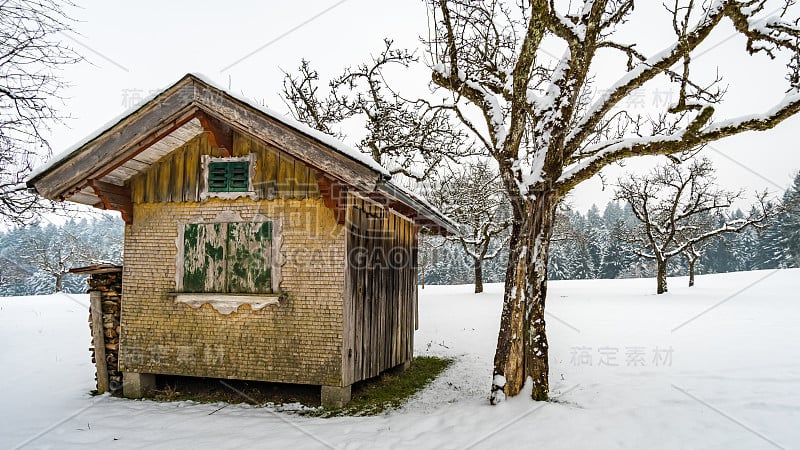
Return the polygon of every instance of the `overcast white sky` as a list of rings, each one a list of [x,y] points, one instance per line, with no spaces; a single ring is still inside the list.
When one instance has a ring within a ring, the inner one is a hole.
[[[287,112],[278,95],[283,77],[281,70],[294,70],[302,57],[310,60],[323,77],[337,75],[344,66],[356,64],[381,48],[383,37],[393,38],[399,47],[419,47],[419,36],[427,33],[426,5],[420,0],[379,1],[359,0],[305,0],[301,2],[253,2],[229,0],[225,2],[169,1],[108,2],[78,0],[81,8],[72,12],[79,22],[67,40],[92,63],[65,68],[63,76],[71,85],[63,109],[72,115],[67,127],[56,127],[50,139],[56,153],[81,139],[131,106],[139,98],[175,82],[187,72],[199,72],[236,92],[265,102],[272,110]],[[789,186],[794,173],[800,168],[796,131],[800,123],[797,117],[766,133],[752,133],[718,142],[705,152],[718,166],[720,183],[729,188],[764,189],[777,193]],[[743,38],[730,38],[734,31],[728,25],[712,37],[706,51],[698,60],[707,76],[713,76],[717,65],[726,76],[730,103],[718,118],[762,111],[781,99],[784,87],[782,66],[763,57],[745,57]],[[649,54],[667,45],[670,35],[658,33],[670,24],[660,20],[660,2],[638,3],[639,20],[631,20],[624,33]],[[583,211],[596,202],[602,207],[608,199],[610,188],[603,192],[600,180],[589,180],[574,191],[570,202]],[[420,67],[397,80],[404,92],[426,92],[429,72]],[[654,85],[632,100],[632,108],[664,102],[670,92]],[[660,159],[629,162],[624,170],[614,166],[605,171],[607,180],[612,181],[626,169],[645,170]],[[613,81],[614,73],[599,78],[598,90]],[[623,67],[621,58],[608,57],[608,66]]]

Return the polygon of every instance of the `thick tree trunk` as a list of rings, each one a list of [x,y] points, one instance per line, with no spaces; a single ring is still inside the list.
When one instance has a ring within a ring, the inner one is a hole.
[[[549,392],[548,373],[548,345],[545,330],[545,303],[547,283],[547,258],[557,200],[553,193],[540,193],[535,200],[529,200],[524,203],[524,216],[512,226],[508,266],[506,274],[504,302],[494,364],[494,375],[490,400],[494,405],[508,396],[518,395],[528,377],[532,380],[532,399],[542,401],[547,400]]]
[[[662,294],[667,292],[667,260],[662,261],[658,260],[657,263],[657,294]]]
[[[474,260],[474,275],[475,293],[483,293],[483,280],[482,261],[478,260]]]
[[[690,287],[694,286],[695,266],[695,264],[696,260],[692,259],[689,262],[689,287]]]

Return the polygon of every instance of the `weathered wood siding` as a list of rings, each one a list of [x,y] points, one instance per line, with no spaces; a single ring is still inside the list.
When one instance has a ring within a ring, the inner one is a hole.
[[[220,151],[212,148],[205,133],[201,133],[155,163],[147,170],[131,178],[130,184],[133,203],[192,202],[199,202],[204,183],[201,156],[222,157]],[[283,152],[257,139],[235,132],[233,142],[232,157],[246,156],[251,153],[257,155],[254,170],[253,187],[259,199],[292,199],[319,198],[319,192],[316,180],[316,170]]]
[[[412,223],[399,215],[372,202],[351,196],[348,203],[347,271],[345,285],[344,319],[343,376],[345,385],[376,376],[385,370],[411,360],[413,353],[413,340],[417,302],[417,251],[416,234]]]

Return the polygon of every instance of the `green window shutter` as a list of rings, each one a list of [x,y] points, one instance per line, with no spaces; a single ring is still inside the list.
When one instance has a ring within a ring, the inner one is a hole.
[[[249,189],[249,162],[245,161],[217,161],[209,163],[208,170],[208,188],[209,192],[247,192]]]
[[[186,224],[184,230],[184,259],[183,292],[224,292],[226,275],[227,234],[228,224],[220,223],[212,223],[210,224]]]
[[[262,222],[260,223],[228,223],[227,241],[228,245],[227,262],[227,292],[236,293],[271,293],[271,272],[272,222]]]
[[[272,222],[259,222],[257,223],[230,223],[186,224],[184,228],[184,255],[183,292],[254,293],[271,293],[272,237]]]
[[[227,163],[228,173],[228,192],[247,192],[249,185],[249,163],[244,161],[232,162]]]
[[[208,188],[209,192],[223,192],[227,191],[228,182],[227,169],[227,163],[223,162],[210,162],[208,169]]]

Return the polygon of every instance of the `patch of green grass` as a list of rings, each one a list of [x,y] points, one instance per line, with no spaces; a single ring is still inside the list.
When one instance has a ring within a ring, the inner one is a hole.
[[[181,401],[188,400],[200,403],[212,403],[223,402],[231,404],[246,403],[262,406],[266,405],[281,410],[294,412],[299,414],[320,417],[351,416],[363,416],[376,415],[399,407],[413,395],[423,389],[451,364],[454,360],[426,356],[414,358],[407,370],[390,370],[377,377],[354,384],[352,388],[352,400],[346,407],[337,409],[326,409],[318,406],[320,397],[319,386],[294,385],[240,380],[226,380],[172,376],[165,375],[157,377],[158,388],[148,397],[158,401]]]
[[[409,368],[404,371],[385,372],[381,376],[368,380],[353,385],[352,400],[346,407],[338,409],[326,409],[322,408],[304,412],[302,414],[323,417],[348,416],[361,416],[376,415],[388,410],[398,408],[410,397],[424,388],[452,363],[453,359],[448,359],[426,356],[414,358]]]

